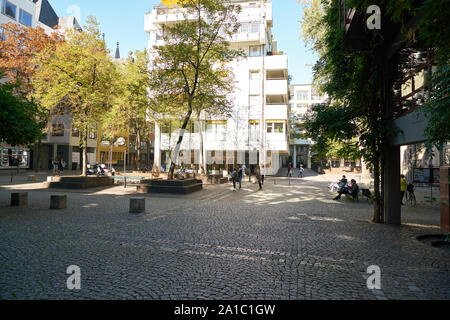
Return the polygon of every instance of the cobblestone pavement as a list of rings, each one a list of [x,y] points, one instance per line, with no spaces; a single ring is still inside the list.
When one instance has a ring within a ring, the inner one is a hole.
[[[130,194],[122,194],[118,188],[89,193],[81,192],[68,192],[68,208],[60,211],[49,211],[49,191],[36,189],[29,192],[29,209],[14,209],[9,206],[10,190],[0,189],[0,299],[251,299],[450,299],[450,251],[429,246],[416,240],[418,235],[439,233],[439,211],[435,208],[429,207],[406,209],[405,217],[406,225],[396,227],[369,223],[373,209],[367,202],[333,201],[323,177],[310,177],[300,180],[269,179],[263,191],[257,191],[257,186],[246,183],[243,190],[234,193],[229,185],[208,189],[194,196],[184,197],[146,197],[147,214],[128,214]],[[367,290],[367,268],[371,265],[379,265],[382,273],[382,290]],[[66,286],[68,275],[66,270],[71,264],[81,267],[81,290],[69,291]]]

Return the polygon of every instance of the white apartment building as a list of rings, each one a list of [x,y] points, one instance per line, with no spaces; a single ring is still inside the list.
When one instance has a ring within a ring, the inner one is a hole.
[[[311,147],[314,142],[310,139],[304,138],[300,136],[304,132],[302,129],[303,120],[302,119],[305,114],[310,110],[313,104],[318,104],[323,103],[327,100],[327,96],[320,96],[311,84],[294,84],[290,86],[290,99],[289,103],[290,115],[290,154],[294,167],[297,168],[301,163],[306,168],[311,168],[311,160],[312,156],[311,151]]]
[[[14,23],[33,28],[40,27],[44,29],[47,34],[55,32],[55,27],[59,27],[59,32],[63,33],[69,29],[76,29],[81,30],[79,23],[73,16],[63,17],[58,17],[48,0],[1,0],[0,28],[3,32],[2,24]],[[50,158],[63,158],[68,164],[70,169],[72,162],[80,163],[79,148],[79,135],[76,129],[72,127],[72,123],[70,114],[61,114],[53,117],[48,126],[46,135],[42,141],[41,157],[41,169],[47,169]],[[0,169],[7,169],[12,167],[12,160],[16,158],[20,159],[21,168],[31,168],[33,154],[30,149],[22,146],[13,147],[0,142]],[[97,146],[96,133],[92,133],[88,142],[88,149],[89,159],[92,164],[96,160],[95,155]]]
[[[228,118],[218,119],[202,115],[203,126],[193,122],[191,129],[185,134],[182,146],[182,152],[185,157],[183,161],[186,165],[186,151],[192,150],[191,159],[197,159],[200,151],[200,140],[203,136],[203,157],[208,165],[206,170],[219,169],[228,170],[231,166],[239,164],[253,165],[266,163],[266,175],[276,174],[289,153],[288,134],[289,130],[288,121],[288,57],[277,50],[277,43],[270,32],[273,25],[272,12],[272,3],[267,0],[255,0],[251,1],[236,1],[243,7],[238,19],[241,24],[240,32],[230,40],[231,47],[244,50],[248,56],[244,59],[233,61],[231,67],[235,74],[236,88],[232,98],[234,102],[232,116]],[[145,31],[150,35],[149,48],[163,44],[162,36],[162,25],[179,21],[185,18],[181,13],[181,8],[168,8],[161,3],[145,16]],[[168,168],[170,160],[170,151],[174,149],[178,138],[179,128],[163,127],[155,126],[155,164]],[[204,131],[201,135],[198,131],[201,127]],[[192,163],[198,164],[197,160]]]

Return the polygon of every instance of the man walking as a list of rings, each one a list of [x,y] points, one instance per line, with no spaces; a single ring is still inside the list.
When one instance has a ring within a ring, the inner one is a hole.
[[[256,175],[258,182],[259,186],[259,190],[262,190],[263,186],[262,181],[262,177],[261,173],[262,169],[261,170],[259,166],[258,166],[256,170]]]
[[[260,173],[262,184],[263,185],[264,185],[265,179],[265,167],[263,164],[261,167]]]
[[[299,172],[299,178],[303,178],[304,172],[304,170],[303,165],[300,165]]]
[[[292,177],[292,171],[291,173],[292,167],[290,162],[288,165],[288,170],[287,177]]]
[[[242,189],[242,185],[243,173],[244,169],[243,169],[242,165],[240,165],[238,171],[238,175],[239,187],[240,191]]]
[[[407,182],[405,176],[406,175],[401,175],[401,183],[400,181],[401,189],[401,200],[400,198],[401,205],[406,205],[403,202],[403,200],[405,196],[407,189]]]
[[[231,175],[231,180],[233,183],[233,189],[234,187],[233,191],[236,192],[236,183],[237,173],[235,168],[233,168],[233,169],[230,175]]]

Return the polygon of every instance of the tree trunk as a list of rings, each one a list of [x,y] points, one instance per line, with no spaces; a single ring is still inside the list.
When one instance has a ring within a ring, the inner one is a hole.
[[[203,125],[200,119],[200,112],[198,112],[197,117],[199,121],[200,125],[200,145],[199,154],[200,152],[199,159],[199,167],[201,174],[205,174],[206,173],[205,169],[204,164],[205,163],[203,154],[204,154],[203,132]]]
[[[41,140],[39,140],[35,145],[35,161],[34,159],[35,165],[35,172],[38,173],[40,172],[40,164],[41,146]]]
[[[192,110],[190,107],[189,110],[184,120],[183,125],[180,131],[179,138],[176,146],[174,150],[172,155],[172,159],[168,177],[169,180],[173,180],[175,168],[179,155],[180,150],[184,135],[184,133],[186,129],[192,114]]]
[[[137,171],[140,171],[142,166],[141,157],[141,140],[140,129],[136,130],[136,167]]]
[[[82,161],[82,176],[87,176],[87,148],[88,142],[87,131],[82,137],[83,142]]]

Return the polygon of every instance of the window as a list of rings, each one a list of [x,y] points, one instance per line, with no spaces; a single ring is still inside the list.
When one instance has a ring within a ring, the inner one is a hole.
[[[242,23],[241,26],[241,33],[245,33],[249,32],[249,24],[247,23]]]
[[[267,125],[267,133],[284,133],[284,123],[282,122],[268,122]]]
[[[258,107],[260,104],[260,99],[259,95],[253,95],[249,96],[249,106],[252,107]]]
[[[257,22],[253,22],[251,25],[251,33],[255,33],[259,32],[259,23]]]
[[[297,91],[297,100],[309,100],[309,92],[307,91]]]
[[[260,72],[258,71],[250,71],[250,85],[249,83],[250,89],[250,93],[253,94],[259,94],[261,90],[260,90],[262,85],[261,84]]]
[[[259,141],[260,133],[260,129],[259,122],[255,121],[252,121],[250,124],[250,139],[254,141],[254,140]]]
[[[64,135],[64,124],[53,124],[52,127],[52,136],[57,137],[63,137]]]
[[[282,123],[275,123],[274,125],[274,129],[275,133],[284,133],[284,124]]]
[[[95,132],[89,132],[88,137],[90,139],[96,139],[97,136]]]
[[[72,137],[79,137],[80,135],[79,130],[77,128],[73,127],[72,130]]]
[[[20,9],[19,22],[27,26],[31,27],[32,25],[32,15],[28,13],[22,9]]]
[[[8,1],[4,1],[2,11],[2,13],[10,17],[15,20],[16,20],[16,15],[17,7],[13,4]]]
[[[261,56],[261,51],[260,46],[250,46],[250,57],[257,57]]]

